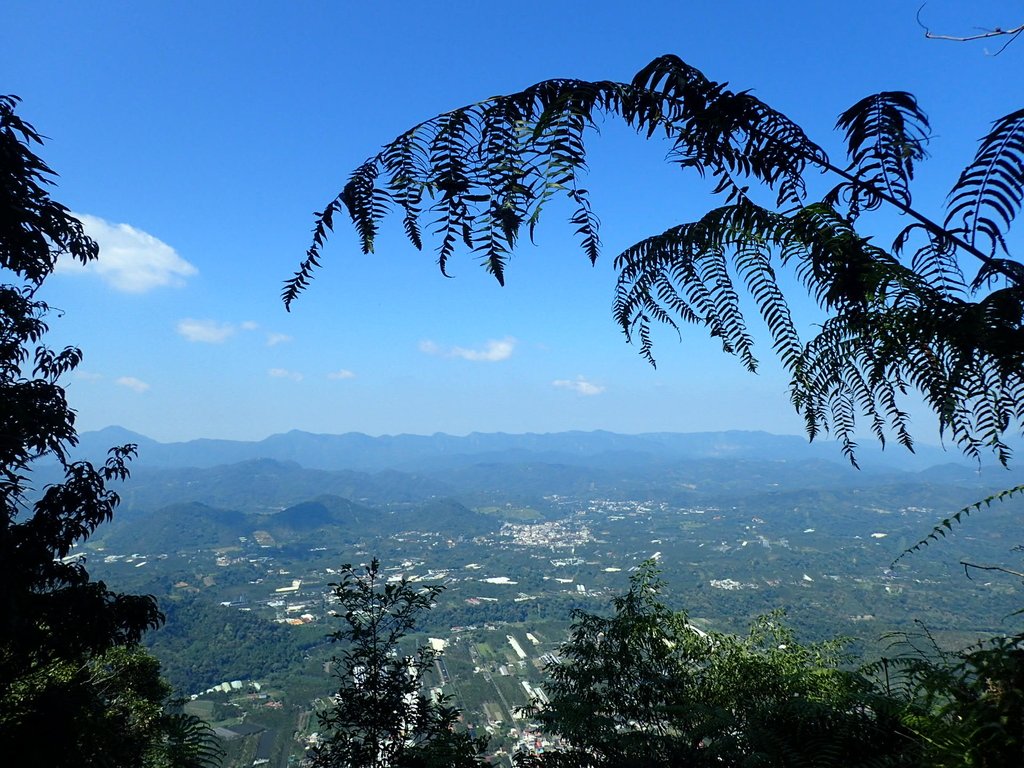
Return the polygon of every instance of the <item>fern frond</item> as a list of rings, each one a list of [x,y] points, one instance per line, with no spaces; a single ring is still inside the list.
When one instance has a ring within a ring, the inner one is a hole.
[[[929,122],[913,95],[905,92],[880,92],[863,99],[841,114],[835,128],[845,131],[851,167],[859,183],[850,184],[851,208],[876,209],[883,200],[872,190],[881,189],[907,207],[911,204],[910,182],[914,172],[914,163],[927,157],[924,147],[929,139]]]
[[[428,148],[430,163],[430,176],[426,186],[435,201],[430,208],[438,217],[432,222],[435,234],[443,235],[437,258],[440,271],[447,276],[446,266],[460,236],[468,248],[473,248],[472,228],[473,220],[467,201],[473,190],[467,162],[468,150],[472,128],[471,111],[457,111],[443,116],[439,119]],[[500,259],[490,266],[502,283],[502,263]]]
[[[640,337],[642,354],[653,364],[650,341],[651,321],[665,322],[677,329],[676,318],[684,322],[704,324],[712,335],[720,340],[726,352],[737,355],[749,370],[756,370],[757,362],[727,258],[731,254],[737,271],[747,284],[756,289],[756,300],[770,328],[777,348],[792,355],[799,344],[787,307],[781,297],[764,243],[765,227],[770,228],[774,219],[770,212],[744,204],[714,209],[698,222],[673,228],[660,235],[643,241],[619,254],[614,262],[619,275],[613,313],[627,338]]]
[[[161,725],[166,737],[164,742],[157,747],[161,753],[153,764],[166,764],[181,768],[215,768],[220,765],[226,753],[218,741],[212,728],[197,716],[181,713],[165,713],[161,719]]]
[[[340,201],[347,209],[359,235],[363,252],[368,254],[373,252],[374,241],[381,221],[389,210],[390,195],[387,189],[380,188],[375,184],[380,172],[380,163],[367,161],[353,172],[340,195]]]
[[[429,155],[420,138],[414,131],[399,137],[380,154],[380,166],[389,174],[388,187],[391,191],[391,199],[403,210],[403,226],[408,239],[420,251],[423,245],[419,219],[422,211],[421,204],[426,185],[421,180],[426,175],[429,159]]]
[[[930,533],[913,545],[903,550],[900,554],[892,563],[890,567],[895,567],[904,557],[921,550],[940,538],[945,538],[953,529],[954,525],[959,525],[968,517],[984,508],[988,508],[994,503],[998,503],[1024,494],[1024,485],[1019,485],[1001,491],[960,509],[954,514],[935,525]]]
[[[724,85],[710,80],[676,56],[666,55],[657,58],[635,76],[631,85],[642,92],[663,94],[664,102],[655,110],[648,105],[628,107],[624,115],[634,127],[651,135],[661,125],[674,141],[672,156],[681,166],[694,168],[702,174],[708,171],[720,179],[727,174],[754,178],[776,191],[778,202],[799,203],[804,195],[803,174],[808,164],[824,165],[829,162],[826,153],[806,136],[805,132],[787,117],[746,92],[731,92]]]
[[[994,255],[999,248],[1005,250],[1005,235],[1024,202],[1024,108],[1000,118],[982,141],[974,159],[963,171],[950,193],[945,227],[951,231],[960,234],[973,247],[980,238],[985,242],[981,247]]]
[[[307,288],[312,279],[314,271],[320,267],[321,253],[326,240],[327,233],[333,230],[333,218],[341,210],[342,202],[342,195],[340,194],[320,212],[315,213],[316,223],[313,230],[313,239],[304,259],[291,279],[286,282],[282,294],[282,300],[287,311],[290,311],[291,305],[298,295]]]
[[[715,209],[694,223],[678,226],[625,250],[614,262],[620,274],[613,313],[627,338],[639,340],[641,354],[653,362],[651,329],[653,323],[665,323],[678,330],[680,322],[703,324],[749,367],[756,364],[738,296],[731,281],[729,262],[746,285],[772,335],[776,350],[791,376],[791,401],[804,418],[811,438],[823,431],[837,437],[853,464],[857,419],[866,418],[875,437],[884,444],[890,431],[903,446],[913,449],[907,414],[898,402],[912,385],[923,392],[959,445],[971,456],[987,445],[1005,458],[1007,452],[1000,436],[1022,413],[1018,397],[1024,386],[1011,346],[1019,341],[1020,309],[1009,294],[998,310],[975,304],[953,298],[853,231],[848,221],[824,204],[812,204],[786,216],[745,203]],[[785,301],[775,281],[774,263],[791,265],[821,306],[834,314],[806,346],[800,344]]]
[[[748,291],[754,300],[773,340],[773,348],[787,370],[793,370],[799,358],[802,346],[787,303],[783,294],[777,283],[775,270],[771,262],[771,251],[765,242],[753,237],[750,241],[737,242],[735,261],[737,270],[744,278]]]
[[[911,269],[924,280],[938,289],[952,296],[963,296],[966,292],[966,282],[957,257],[957,248],[950,239],[929,234],[927,242],[914,253],[911,263]]]
[[[441,237],[437,260],[443,272],[459,241],[481,255],[485,268],[502,282],[509,249],[513,248],[521,225],[526,222],[532,235],[547,201],[563,194],[575,204],[570,219],[591,262],[600,254],[599,222],[578,179],[586,169],[585,133],[599,115],[617,115],[638,132],[649,137],[660,131],[674,144],[670,157],[681,166],[713,175],[729,203],[738,203],[743,190],[738,179],[751,178],[776,191],[779,201],[798,202],[804,195],[803,174],[808,164],[827,165],[827,156],[795,123],[748,93],[734,93],[671,55],[654,60],[628,84],[558,79],[543,81],[519,93],[497,97],[439,115],[408,130],[357,169],[339,197],[317,215],[313,242],[297,274],[286,285],[284,297],[288,305],[308,284],[339,206],[344,205],[354,222],[364,254],[372,252],[380,221],[393,205],[401,209],[407,237],[417,249],[422,247],[421,204],[424,193],[432,198],[433,232]]]
[[[981,237],[1000,244],[1024,197],[1024,110],[999,120],[952,192],[946,230],[910,208],[910,183],[928,137],[928,119],[910,94],[884,91],[859,102],[840,116],[851,165],[838,169],[799,126],[749,93],[732,91],[674,56],[660,56],[627,83],[554,79],[442,114],[409,129],[355,171],[342,193],[318,215],[312,246],[283,294],[288,305],[310,280],[336,213],[344,207],[354,221],[364,253],[372,251],[381,221],[391,208],[399,209],[408,240],[420,249],[425,226],[438,237],[437,260],[443,274],[461,242],[500,283],[524,226],[532,239],[548,203],[561,196],[571,203],[569,218],[590,262],[599,257],[599,222],[581,178],[587,169],[587,138],[599,117],[619,117],[642,137],[663,136],[671,145],[669,161],[710,178],[723,204],[696,220],[639,242],[616,257],[619,278],[612,310],[627,339],[637,341],[641,355],[653,364],[653,325],[700,324],[751,371],[757,367],[744,303],[748,295],[772,337],[773,347],[791,377],[791,400],[804,419],[808,435],[835,434],[852,460],[859,419],[884,443],[891,434],[905,447],[913,446],[900,398],[915,387],[939,416],[940,428],[970,457],[990,448],[1005,462],[1010,454],[1002,435],[1024,417],[1024,269],[1017,260],[988,256],[973,245]],[[775,272],[788,266],[830,319],[810,342],[801,343]],[[855,230],[856,213],[885,201],[915,219],[886,251]],[[829,171],[845,180],[820,202],[806,202],[804,177],[809,167]],[[984,263],[971,288],[966,285],[957,260],[966,252]],[[747,192],[751,182],[774,194],[782,212],[758,206]],[[1009,286],[973,302],[969,299],[996,277]]]

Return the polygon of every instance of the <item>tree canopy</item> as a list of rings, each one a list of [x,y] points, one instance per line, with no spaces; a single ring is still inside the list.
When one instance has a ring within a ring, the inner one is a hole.
[[[690,623],[685,613],[670,610],[661,600],[663,586],[653,561],[647,561],[632,575],[627,593],[614,598],[611,617],[576,610],[568,640],[561,646],[559,663],[548,666],[548,704],[537,704],[531,714],[547,731],[561,735],[569,745],[532,759],[520,758],[521,765],[598,767],[693,765],[823,766],[914,765],[921,746],[897,716],[902,704],[876,694],[869,679],[844,668],[840,642],[801,645],[778,613],[758,618],[746,637],[703,631]]]
[[[453,730],[460,713],[442,698],[436,699],[424,693],[422,676],[431,669],[441,653],[430,646],[418,646],[411,655],[402,652],[401,642],[414,630],[421,613],[430,609],[443,586],[415,586],[403,577],[397,581],[385,580],[377,558],[361,569],[343,564],[340,581],[332,585],[341,609],[342,627],[330,636],[344,645],[333,661],[339,688],[330,706],[319,713],[319,721],[326,734],[313,752],[311,763],[319,768],[472,768],[483,764],[481,756],[486,741]]]
[[[628,591],[614,598],[611,616],[575,610],[568,638],[560,649],[558,661],[547,666],[546,703],[536,703],[527,714],[548,733],[559,735],[565,743],[540,755],[518,755],[516,764],[524,768],[618,768],[628,766],[1015,766],[1020,764],[1024,726],[1022,715],[1020,635],[998,638],[954,654],[939,649],[925,630],[896,636],[888,657],[861,666],[843,652],[843,641],[801,644],[779,611],[756,619],[745,637],[700,630],[682,612],[671,610],[662,601],[663,586],[653,561],[646,561],[631,576]]]
[[[945,212],[930,217],[913,206],[912,185],[916,165],[925,159],[931,132],[926,114],[910,93],[890,91],[869,95],[841,114],[836,124],[844,139],[845,159],[837,162],[795,122],[746,91],[734,91],[670,54],[653,60],[629,82],[556,79],[443,113],[410,128],[357,168],[340,193],[317,214],[311,248],[282,293],[287,308],[310,283],[338,213],[350,215],[365,254],[373,251],[380,224],[392,212],[400,217],[410,243],[422,250],[427,235],[438,236],[437,261],[443,274],[460,244],[477,256],[486,270],[503,284],[509,256],[525,230],[531,237],[548,202],[561,195],[571,204],[570,221],[590,262],[600,254],[599,223],[581,179],[587,167],[587,134],[600,117],[619,117],[641,137],[667,139],[671,164],[713,180],[717,204],[700,217],[644,239],[619,254],[613,313],[626,337],[653,364],[653,326],[701,325],[752,372],[758,364],[748,320],[752,311],[766,322],[774,351],[790,376],[790,398],[812,438],[824,432],[835,435],[854,464],[858,421],[864,420],[875,437],[913,447],[905,403],[909,390],[918,390],[958,447],[971,457],[991,448],[1005,464],[1011,455],[1006,436],[1021,427],[1024,408],[1024,265],[1009,252],[1007,234],[1024,201],[1024,109],[996,119],[972,161],[952,184]],[[802,339],[777,273],[789,269],[828,317],[810,339]],[[862,231],[863,215],[886,205],[910,220],[889,245],[880,245]],[[808,177],[823,172],[834,180],[823,194],[810,197]]]
[[[163,621],[153,597],[118,593],[89,577],[84,560],[71,552],[113,514],[119,498],[108,484],[126,478],[135,446],[114,447],[103,466],[70,459],[76,442],[75,414],[68,404],[60,378],[74,370],[83,356],[79,348],[51,349],[43,343],[50,308],[38,293],[61,257],[86,263],[97,258],[98,249],[66,207],[49,197],[55,174],[32,150],[42,139],[35,129],[16,114],[17,98],[0,96],[0,275],[0,450],[0,672],[0,743],[5,753],[26,766],[97,765],[181,766],[207,764],[219,756],[204,727],[196,719],[168,710],[170,690],[159,678],[159,664],[137,646],[142,634]],[[64,479],[44,488],[33,487],[33,468],[41,461],[57,462]]]

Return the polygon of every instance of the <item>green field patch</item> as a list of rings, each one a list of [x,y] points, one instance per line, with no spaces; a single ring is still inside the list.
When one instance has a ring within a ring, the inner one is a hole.
[[[503,722],[508,718],[501,708],[497,703],[490,701],[486,701],[483,703],[483,707],[486,717],[493,722]]]
[[[495,653],[491,646],[487,642],[476,643],[476,649],[481,658],[481,659],[492,660],[495,658]]]
[[[187,714],[196,716],[208,722],[212,721],[214,710],[214,702],[209,700],[199,699],[187,702],[183,706],[183,711]]]

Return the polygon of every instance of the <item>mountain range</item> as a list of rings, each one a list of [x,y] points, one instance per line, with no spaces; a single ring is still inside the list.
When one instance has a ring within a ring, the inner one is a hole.
[[[806,439],[758,432],[623,435],[601,432],[509,435],[495,434],[372,437],[360,434],[319,435],[295,431],[254,442],[206,440],[164,444],[117,427],[83,434],[77,454],[98,462],[112,444],[137,443],[140,457],[133,463],[131,479],[118,489],[122,502],[119,517],[127,522],[133,511],[153,511],[167,506],[195,504],[252,515],[271,515],[321,497],[346,499],[356,506],[401,511],[427,503],[453,500],[468,510],[489,508],[501,517],[558,514],[557,496],[655,500],[681,505],[718,505],[753,496],[763,496],[767,505],[785,493],[818,491],[830,494],[904,488],[907,496],[944,509],[955,502],[966,504],[1024,481],[1024,473],[991,465],[981,468],[956,455],[929,448],[912,455],[898,447],[881,455],[875,446],[865,447],[861,472],[852,468],[833,443],[807,443]]]
[[[504,433],[472,433],[463,437],[445,434],[419,435],[369,436],[361,433],[317,434],[295,430],[256,441],[201,439],[165,444],[117,426],[82,434],[78,452],[91,461],[101,460],[111,446],[134,442],[140,448],[135,467],[211,467],[258,459],[294,462],[307,469],[328,470],[434,472],[487,463],[524,463],[567,464],[614,468],[648,467],[668,462],[709,459],[746,459],[791,462],[819,459],[849,466],[835,441],[809,441],[804,437],[753,431],[621,434],[606,431],[510,434]],[[919,471],[937,465],[958,464],[973,471],[978,467],[956,451],[919,444],[914,454],[895,444],[883,451],[875,442],[866,441],[857,451],[857,460],[864,472]]]

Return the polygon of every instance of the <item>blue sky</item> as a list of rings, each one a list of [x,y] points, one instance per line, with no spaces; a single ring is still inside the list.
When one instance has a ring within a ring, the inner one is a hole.
[[[626,343],[611,318],[614,254],[636,240],[697,215],[709,202],[706,185],[664,164],[665,146],[645,142],[609,122],[593,142],[589,186],[603,225],[604,259],[592,269],[573,241],[570,225],[553,215],[542,223],[537,245],[518,250],[502,289],[464,253],[451,264],[452,281],[439,275],[431,252],[416,253],[395,228],[385,228],[374,256],[360,256],[354,232],[342,225],[327,247],[326,267],[289,315],[278,295],[306,249],[313,213],[336,193],[351,170],[393,135],[437,112],[554,76],[627,80],[654,56],[669,52],[790,114],[837,157],[842,150],[831,128],[837,114],[870,91],[914,91],[932,120],[936,138],[916,191],[921,208],[934,211],[991,120],[1022,105],[1024,42],[993,58],[984,45],[926,41],[915,19],[919,0],[868,0],[856,3],[734,1],[704,2],[353,2],[79,3],[9,0],[0,9],[2,91],[22,96],[21,114],[50,138],[42,155],[61,175],[56,197],[81,216],[104,250],[98,265],[86,271],[67,269],[51,279],[45,297],[65,314],[53,322],[53,344],[75,343],[86,359],[68,385],[81,430],[119,424],[164,441],[206,437],[256,439],[289,429],[370,434],[605,429],[624,432],[756,429],[799,434],[802,425],[789,406],[784,378],[762,344],[762,374],[751,377],[697,330],[660,334],[655,371]],[[932,1],[922,15],[935,29],[953,33],[1021,23],[1019,3]],[[921,439],[935,441],[930,419],[920,414]],[[881,234],[899,224],[882,217]]]

